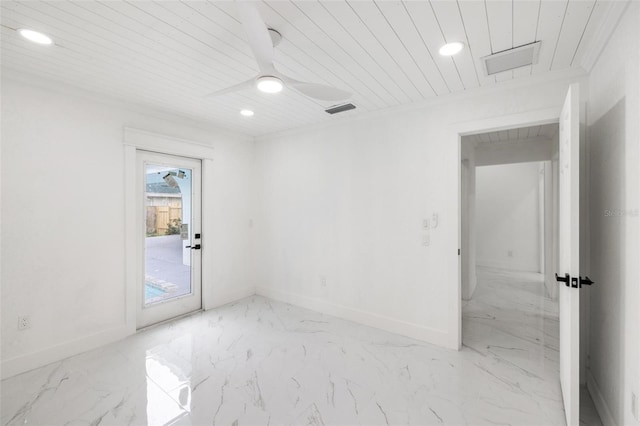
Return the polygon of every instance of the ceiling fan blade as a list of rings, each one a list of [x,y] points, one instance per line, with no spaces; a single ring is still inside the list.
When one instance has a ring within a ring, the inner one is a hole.
[[[236,1],[240,17],[252,51],[260,69],[261,74],[271,74],[275,72],[273,64],[274,54],[273,43],[269,34],[267,27],[254,4],[248,1]]]
[[[227,88],[210,93],[204,96],[208,98],[212,97],[216,97],[230,93],[238,91],[251,87],[255,86],[255,79],[251,79]]]
[[[297,80],[282,76],[287,86],[295,89],[306,96],[320,100],[329,101],[340,101],[345,100],[351,97],[351,93],[334,87],[321,84],[297,81]]]

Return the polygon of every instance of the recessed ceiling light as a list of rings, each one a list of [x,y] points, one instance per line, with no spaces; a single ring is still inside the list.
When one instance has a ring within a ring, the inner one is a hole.
[[[244,109],[240,111],[240,114],[246,117],[250,117],[254,115],[254,112],[252,110]]]
[[[46,35],[42,33],[35,31],[27,29],[17,29],[18,33],[23,37],[35,43],[46,45],[49,45],[53,43],[52,39]]]
[[[454,42],[446,44],[439,49],[439,53],[443,56],[450,56],[454,55],[458,53],[462,50],[464,46],[463,43],[459,42]]]
[[[257,88],[261,91],[267,93],[277,93],[281,91],[283,87],[283,82],[279,78],[271,76],[262,76],[257,79]]]

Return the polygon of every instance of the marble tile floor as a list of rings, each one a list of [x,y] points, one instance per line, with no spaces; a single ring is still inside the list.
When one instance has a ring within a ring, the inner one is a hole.
[[[549,298],[544,286],[542,274],[536,273],[507,271],[498,269],[477,267],[478,284],[471,301],[463,301],[463,346],[489,356],[494,356],[545,380],[560,396],[559,379],[559,323],[558,302]],[[589,393],[584,386],[581,391],[580,424],[586,426],[598,426],[602,424]]]
[[[121,341],[2,381],[0,418],[3,425],[283,425],[359,425],[412,424],[421,425],[564,425],[564,418],[557,376],[557,333],[553,327],[553,306],[544,307],[551,314],[542,318],[524,310],[525,321],[508,312],[505,292],[497,291],[504,299],[497,305],[503,310],[493,313],[482,311],[483,287],[478,288],[477,299],[465,304],[464,330],[465,346],[457,352],[257,296],[149,329]],[[523,297],[517,306],[526,308],[532,302]],[[535,294],[532,289],[522,285],[518,291]]]
[[[580,396],[580,420],[579,422],[580,426],[604,426],[595,407],[592,397],[587,389],[586,385],[581,387]]]
[[[463,323],[462,328],[463,346],[493,359],[499,363],[506,363],[522,370],[523,374],[549,383],[549,389],[554,388],[554,393],[559,397],[560,390],[558,381],[559,369],[559,330],[558,303],[547,297],[541,273],[518,272],[478,267],[477,272],[478,284],[471,300],[463,302]]]

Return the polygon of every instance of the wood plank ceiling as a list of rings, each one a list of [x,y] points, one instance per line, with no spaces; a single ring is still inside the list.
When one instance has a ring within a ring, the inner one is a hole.
[[[534,142],[542,140],[549,140],[557,142],[559,129],[558,123],[552,123],[550,124],[538,125],[534,126],[517,128],[492,132],[469,135],[462,138],[462,143],[470,143],[475,147],[485,147],[490,146],[504,142],[518,142],[529,141]]]
[[[346,114],[356,114],[419,101],[508,80],[579,66],[611,5],[608,1],[530,0],[428,0],[422,1],[266,1],[256,3],[265,22],[282,33],[283,39],[276,49],[276,65],[279,70],[299,80],[328,84],[353,92],[351,100],[359,108]],[[335,119],[323,110],[333,103],[313,100],[287,88],[280,94],[270,95],[250,89],[216,98],[205,98],[206,94],[254,77],[258,71],[233,2],[223,1],[1,1],[2,66],[6,69],[39,76],[156,109],[212,123],[251,135],[261,135]],[[542,41],[538,64],[488,77],[484,75],[480,57],[534,41]],[[29,28],[48,34],[54,39],[55,46],[41,46],[30,43],[16,33],[17,28]],[[467,47],[455,57],[441,57],[437,51],[444,43],[461,40]],[[241,117],[239,111],[245,107],[256,112],[252,118]]]

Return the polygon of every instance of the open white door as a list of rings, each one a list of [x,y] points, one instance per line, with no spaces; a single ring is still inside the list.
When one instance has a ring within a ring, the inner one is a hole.
[[[580,117],[579,88],[578,84],[572,84],[569,89],[561,113],[559,125],[559,269],[559,311],[560,333],[560,379],[567,425],[577,426],[579,422],[579,291],[581,284],[579,274],[579,167]]]

